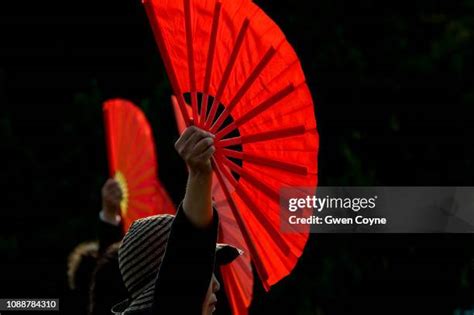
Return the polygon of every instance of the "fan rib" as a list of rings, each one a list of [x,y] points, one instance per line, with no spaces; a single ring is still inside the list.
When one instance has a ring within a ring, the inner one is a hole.
[[[146,144],[145,146],[142,145],[144,140],[143,137],[139,137],[141,133],[140,127],[139,129],[138,126],[138,122],[135,126],[133,133],[133,136],[130,137],[131,141],[130,143],[132,143],[135,147],[140,148],[146,148]],[[134,165],[135,164],[130,162],[135,158],[136,158],[136,153],[132,155],[131,154],[128,162],[127,165],[125,165],[123,170],[121,170],[124,174],[128,173],[128,172]]]
[[[216,141],[222,138],[242,125],[246,123],[259,114],[274,105],[293,92],[295,88],[293,84],[290,84],[269,98],[253,108],[230,124],[216,133]]]
[[[236,265],[240,265],[238,266],[240,267],[242,272],[245,273],[246,276],[250,278],[251,276],[252,278],[252,271],[246,264],[245,260],[241,259],[236,259],[235,262]]]
[[[143,140],[140,142],[135,142],[135,145],[140,151],[137,150],[137,153],[130,157],[130,161],[122,171],[124,174],[128,174],[130,172],[136,171],[138,168],[138,164],[145,160],[145,157],[151,157],[151,153],[152,154],[149,150],[150,150],[146,145],[142,145],[143,141]]]
[[[259,211],[250,211],[260,223],[261,222],[271,236],[273,241],[274,241],[285,256],[291,255],[291,250],[286,242],[281,235],[275,228],[265,215]],[[248,209],[257,209],[255,204],[244,190],[239,186],[235,186],[235,191],[246,205],[247,205]],[[260,183],[253,177],[246,173],[242,172],[242,176],[244,176],[247,181],[255,181],[260,185],[254,186],[259,189],[266,194],[270,191],[274,193],[271,189]],[[233,176],[228,172],[223,169],[223,174],[228,178]],[[233,164],[230,160],[226,159],[224,161],[231,169],[235,167],[227,164],[228,163]],[[277,203],[279,203],[279,198],[277,194]],[[235,163],[234,166],[239,167]]]
[[[287,243],[280,233],[272,224],[262,212],[258,211],[250,211],[266,230],[271,237],[272,240],[277,246],[284,256],[292,255],[291,250]],[[246,192],[241,188],[236,188],[236,192],[249,209],[256,209],[255,204]]]
[[[122,162],[121,156],[122,148],[122,143],[123,137],[122,139],[123,128],[122,123],[123,125],[123,107],[116,107],[114,111],[113,119],[118,123],[114,132],[116,133],[115,148],[115,154],[116,154],[115,158],[117,165],[118,169],[119,168],[123,165]]]
[[[236,264],[241,266],[238,267],[242,268],[242,272],[244,272],[246,276],[251,277],[252,273],[252,271],[246,265],[245,260],[241,259],[237,259],[233,262]],[[233,244],[237,244],[238,240],[237,239],[233,237],[229,237],[229,235],[227,235],[227,237],[225,241],[227,243]]]
[[[112,134],[112,127],[113,123],[111,117],[110,106],[106,108],[105,109],[105,116],[104,114],[105,126],[106,126],[105,131],[106,139],[107,151],[109,162],[109,176],[112,177],[114,176],[114,170],[116,169],[115,156],[115,148],[113,140],[114,140]]]
[[[230,307],[233,312],[232,314],[248,315],[247,307],[246,302],[247,298],[241,296],[243,295],[241,287],[241,279],[237,277],[238,271],[234,271],[231,266],[220,266],[221,269],[222,279],[224,283],[224,288],[226,293],[229,298],[228,302]]]
[[[222,171],[225,175],[225,172],[227,172],[222,161],[222,156],[220,155],[215,155],[216,164],[219,166],[221,166],[221,173]],[[230,184],[232,187],[236,187],[238,184],[237,180],[232,176],[229,177],[225,176],[228,180]]]
[[[207,130],[213,122],[220,102],[220,99],[230,77],[231,72],[236,61],[239,52],[243,42],[244,38],[249,26],[249,20],[250,19],[246,18],[243,23],[240,30],[235,43],[227,65],[222,76],[221,80],[210,110],[210,111],[204,126]]]
[[[220,141],[216,143],[216,147],[220,148],[224,148],[230,146],[246,144],[265,141],[278,139],[295,136],[301,135],[305,133],[306,129],[304,125],[300,125],[293,127],[285,128],[271,131],[258,133],[250,135],[247,135],[220,140]]]
[[[222,4],[218,1],[215,5],[214,11],[209,45],[208,52],[204,82],[202,99],[201,104],[201,110],[200,119],[202,124],[204,124],[206,119],[208,104],[209,89],[212,70],[217,36],[217,32],[219,24],[220,14]]]
[[[184,120],[188,127],[190,123],[190,118],[187,112],[186,107],[185,101],[180,87],[177,80],[176,74],[172,65],[171,59],[166,47],[165,41],[157,18],[155,13],[153,4],[151,0],[143,0],[144,5],[152,28],[155,35],[156,41],[158,45],[159,50],[161,53],[165,67],[169,77],[174,92],[178,100],[179,107]]]
[[[134,208],[135,210],[139,210],[143,211],[144,214],[148,214],[152,208],[147,204],[140,201],[136,199],[132,199],[130,200],[129,201],[129,207],[127,208],[131,209]],[[139,215],[138,215],[138,217],[143,217]]]
[[[129,180],[127,184],[128,184],[129,190],[132,190],[138,187],[146,181],[155,179],[156,177],[155,169],[151,168],[152,169],[147,170],[142,173],[138,175],[140,177],[133,178],[130,180]]]
[[[308,173],[307,167],[291,163],[276,160],[254,155],[244,154],[243,161],[249,162],[255,164],[264,165],[262,166],[270,167],[299,175],[306,176]]]
[[[147,196],[145,195],[151,196],[156,192],[156,188],[154,187],[146,187],[144,188],[143,188],[135,190],[131,190],[129,193],[129,197],[136,197]]]
[[[143,176],[143,171],[147,166],[149,167],[151,163],[156,163],[152,159],[148,159],[147,161],[146,159],[146,163],[141,161],[141,159],[134,169],[130,170],[130,172],[125,174],[127,178],[128,182],[128,186],[131,187],[140,182],[138,179],[142,180]]]
[[[228,149],[222,149],[222,154],[227,157],[236,158],[249,163],[258,164],[270,167],[304,176],[308,174],[307,168],[306,167],[290,163],[276,160],[263,157],[240,152]]]
[[[229,178],[228,176],[233,177],[228,172],[224,173],[225,171],[223,167],[222,171],[218,166],[214,157],[211,161],[217,177],[228,203],[240,229],[248,249],[252,256],[253,257],[258,257],[258,251],[255,246],[247,229],[239,211],[238,210],[226,185],[222,174],[228,174],[225,176]],[[264,283],[269,277],[262,263],[257,259],[253,259],[254,263]]]
[[[240,126],[247,122],[262,112],[266,110],[277,103],[290,94],[295,90],[295,86],[291,83],[284,88],[276,93],[268,99],[253,108],[246,113],[238,119],[236,121],[236,125]]]
[[[227,293],[229,296],[229,303],[233,311],[233,314],[248,315],[248,309],[247,309],[250,305],[252,297],[252,294],[247,287],[243,287],[243,283],[245,280],[240,276],[238,271],[232,268],[236,267],[226,266],[221,266],[221,270],[222,276],[225,286],[225,292],[239,292],[235,294],[231,294]],[[254,277],[250,276],[252,282],[253,284],[253,278]]]
[[[141,150],[142,154],[143,155],[135,157],[135,160],[131,160],[128,167],[124,168],[126,170],[121,172],[128,178],[134,178],[139,175],[139,174],[146,166],[150,166],[156,164],[156,160],[153,156],[153,153],[150,152],[149,148],[145,148]]]
[[[187,50],[189,77],[191,93],[191,99],[192,109],[193,118],[194,122],[198,123],[198,109],[197,98],[196,83],[195,72],[194,57],[193,38],[191,24],[191,15],[190,0],[184,0],[185,29],[186,36]]]
[[[126,149],[128,145],[127,141],[131,126],[133,126],[132,122],[133,116],[130,111],[130,107],[121,106],[120,109],[122,112],[121,118],[124,120],[121,122],[120,135],[118,135],[119,142],[118,151],[118,165],[126,165],[126,156],[128,153]],[[130,104],[124,103],[125,106]]]
[[[248,90],[260,74],[265,68],[277,51],[272,47],[270,47],[264,56],[257,65],[232,99],[213,125],[210,130],[211,133],[215,133],[220,127],[225,120],[231,113],[233,109],[238,103]]]
[[[130,176],[130,178],[127,183],[130,191],[138,187],[146,181],[155,179],[156,177],[156,173],[154,168],[150,168],[149,170],[144,171],[141,173],[137,174],[134,176]]]
[[[262,191],[262,192],[275,202],[279,204],[279,197],[278,193],[277,193],[267,186],[258,180],[252,175],[248,172],[247,172],[242,168],[227,158],[223,158],[223,163],[233,171],[239,175],[244,179],[246,180],[255,187]],[[236,186],[236,190],[237,188],[239,186]]]

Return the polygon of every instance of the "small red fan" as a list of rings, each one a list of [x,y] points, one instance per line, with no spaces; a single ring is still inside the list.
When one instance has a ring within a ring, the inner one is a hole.
[[[175,213],[175,208],[169,196],[157,177],[157,161],[154,142],[151,128],[145,116],[141,110],[129,101],[121,99],[113,99],[105,102],[103,106],[105,125],[108,161],[109,161],[109,174],[118,182],[123,194],[121,205],[121,214],[126,232],[134,220],[144,217],[162,213]]]
[[[224,213],[222,221],[224,227],[221,236],[222,240],[244,248],[248,254],[224,269],[224,285],[234,313],[245,314],[250,303],[252,278],[247,259],[251,260],[266,290],[292,271],[302,253],[308,238],[308,232],[281,233],[280,228],[280,215],[279,194],[282,187],[317,186],[317,155],[319,144],[313,102],[298,57],[279,28],[263,11],[250,1],[226,0],[144,0],[149,19],[174,92],[183,124],[188,127],[192,122],[197,126],[214,133],[216,150],[212,160],[214,176],[218,185],[212,192],[220,214]],[[189,112],[186,103],[190,104]]]

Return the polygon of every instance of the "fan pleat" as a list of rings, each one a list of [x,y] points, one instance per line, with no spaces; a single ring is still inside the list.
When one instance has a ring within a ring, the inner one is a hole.
[[[138,128],[138,124],[134,124],[133,131],[130,131],[131,139],[130,143],[137,146],[138,147],[140,151],[146,150],[146,145],[141,145],[143,144],[139,142],[143,140],[143,138],[140,132],[140,128]],[[138,157],[142,152],[132,151],[133,152],[128,152],[129,156],[129,158],[127,162],[127,165],[125,165],[124,172],[128,172],[135,164]]]
[[[246,80],[239,89],[235,95],[230,101],[223,112],[218,118],[214,124],[210,128],[210,132],[215,133],[221,126],[225,120],[230,114],[233,109],[243,97],[253,83],[255,81],[266,66],[268,64],[275,53],[275,49],[270,48],[260,62],[250,74]]]
[[[244,254],[239,257],[231,264],[222,269],[223,276],[230,272],[231,272],[238,277],[233,276],[234,279],[224,280],[224,285],[228,295],[231,299],[236,298],[242,301],[246,301],[244,306],[247,307],[250,303],[253,287],[253,275],[250,260],[249,252],[238,225],[233,216],[230,208],[227,203],[225,205],[221,205],[219,209],[221,220],[221,225],[220,242],[232,244],[237,247],[243,250]],[[220,198],[224,198],[222,190],[218,188],[217,197]],[[229,288],[235,283],[235,288]],[[218,187],[216,184],[214,187]]]
[[[190,119],[185,107],[186,106],[180,85],[178,83],[178,78],[176,74],[176,69],[175,69],[171,60],[171,56],[167,46],[167,39],[171,35],[169,34],[164,35],[164,30],[158,22],[158,14],[161,10],[156,10],[153,3],[153,0],[143,0],[144,5],[157,41],[158,46],[164,62],[164,64],[174,91],[175,91],[178,103],[184,120],[188,126],[190,122]],[[177,58],[177,55],[172,57]],[[178,29],[182,26],[179,26]],[[166,19],[166,15],[164,18]]]
[[[217,178],[224,193],[226,199],[234,217],[236,220],[249,251],[252,255],[256,255],[257,252],[254,241],[250,235],[249,231],[246,228],[244,220],[241,213],[238,209],[227,186],[226,186],[224,178],[222,174],[229,180],[232,178],[226,172],[225,168],[219,168],[214,161],[213,166]],[[266,271],[263,267],[259,260],[255,260],[254,263],[259,272],[264,279],[268,278]]]
[[[220,82],[212,104],[211,109],[204,125],[207,130],[213,122],[217,111],[218,105],[220,104],[222,95],[229,79],[236,60],[241,46],[246,32],[249,25],[249,20],[245,19],[241,27],[232,51],[224,71],[220,78]]]
[[[151,177],[156,178],[156,171],[153,167],[155,162],[153,158],[151,153],[145,155],[140,159],[139,159],[137,164],[133,165],[133,168],[127,174],[130,178],[128,181],[129,185],[132,186],[137,183],[138,183],[147,178]]]
[[[248,122],[272,106],[276,104],[292,92],[294,89],[293,85],[290,84],[273,95],[258,105],[252,108],[242,116],[234,120],[233,124],[230,124],[226,127],[216,132],[216,139],[220,139],[222,138],[234,130]]]
[[[207,112],[209,89],[214,58],[217,35],[217,32],[219,24],[220,13],[222,5],[220,2],[216,2],[215,5],[213,16],[209,42],[209,46],[207,54],[207,58],[203,86],[203,93],[201,106],[200,121],[202,125],[205,121],[205,117]]]
[[[229,284],[225,286],[225,290],[227,291],[227,295],[231,298],[228,299],[232,309],[233,309],[235,314],[248,314],[247,308],[250,306],[252,295],[252,291],[248,287],[245,282],[252,278],[243,277],[242,274],[246,274],[245,270],[247,266],[240,264],[236,266],[235,265],[223,266],[221,267],[221,271],[224,283]]]

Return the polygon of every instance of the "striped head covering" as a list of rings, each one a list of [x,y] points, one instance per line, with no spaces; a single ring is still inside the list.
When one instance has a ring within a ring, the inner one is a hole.
[[[151,308],[153,301],[155,283],[162,260],[163,259],[174,216],[166,214],[164,215],[157,215],[144,218],[134,221],[124,237],[118,253],[119,266],[123,281],[129,293],[130,298],[115,305],[112,309],[112,313],[123,315],[132,314],[135,312]],[[221,265],[229,263],[242,254],[242,251],[232,246],[225,244],[216,244],[216,262]]]

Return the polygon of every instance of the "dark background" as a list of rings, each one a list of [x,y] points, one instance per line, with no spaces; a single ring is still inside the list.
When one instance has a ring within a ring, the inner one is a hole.
[[[177,133],[169,102],[170,88],[143,8],[139,0],[2,1],[0,9],[0,152],[3,161],[0,173],[0,297],[63,297],[67,296],[65,275],[67,254],[78,242],[95,238],[95,225],[100,207],[100,188],[107,176],[107,169],[101,103],[112,96],[128,98],[143,108],[153,126],[159,155],[160,177],[176,203],[182,197],[186,174],[172,149]],[[300,57],[314,100],[321,141],[319,158],[320,185],[473,185],[474,57],[474,1],[344,1],[340,0],[292,1],[259,0],[258,4],[280,25]],[[341,314],[356,313],[453,314],[455,309],[471,309],[474,303],[473,278],[474,240],[471,235],[434,235],[312,235],[305,252],[294,272],[266,294],[256,285],[252,314]]]

